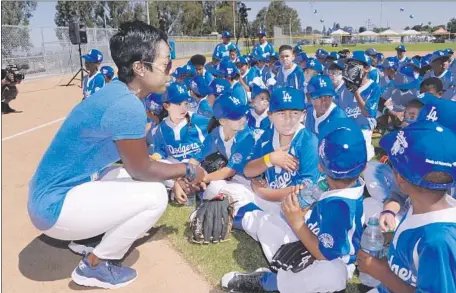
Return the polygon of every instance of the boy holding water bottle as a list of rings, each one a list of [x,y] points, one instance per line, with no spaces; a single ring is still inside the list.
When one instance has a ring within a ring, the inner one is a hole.
[[[401,130],[386,135],[380,142],[380,146],[388,153],[388,157],[392,165],[395,179],[402,192],[409,196],[411,207],[394,234],[389,250],[387,261],[380,260],[361,250],[358,253],[358,260],[359,270],[370,275],[381,282],[380,286],[370,291],[383,293],[432,292],[447,293],[456,292],[456,200],[446,194],[447,190],[455,186],[456,170],[456,135],[451,129],[431,120],[416,122]],[[445,142],[444,146],[433,142]]]
[[[260,242],[264,253],[273,271],[268,271],[263,269],[250,273],[231,272],[223,276],[221,283],[222,287],[233,292],[269,292],[278,291],[282,293],[301,292],[332,292],[344,290],[355,269],[354,264],[362,230],[362,205],[364,182],[359,176],[366,166],[367,152],[363,135],[361,129],[350,119],[336,119],[328,123],[321,129],[318,149],[319,169],[326,174],[325,184],[319,183],[320,192],[313,192],[315,198],[312,200],[310,196],[302,197],[306,190],[304,186],[296,186],[281,203],[281,215],[268,213],[258,210],[245,215],[244,221],[255,218],[248,232],[254,239]],[[315,185],[310,186],[315,190]]]

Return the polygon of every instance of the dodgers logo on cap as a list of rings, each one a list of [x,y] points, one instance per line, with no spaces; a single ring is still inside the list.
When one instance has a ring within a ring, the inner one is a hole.
[[[289,87],[285,87],[283,88],[279,88],[274,90],[271,95],[270,102],[270,109],[269,107],[270,112],[273,112],[287,110],[301,110],[301,111],[305,109],[305,99],[304,94],[302,91]]]

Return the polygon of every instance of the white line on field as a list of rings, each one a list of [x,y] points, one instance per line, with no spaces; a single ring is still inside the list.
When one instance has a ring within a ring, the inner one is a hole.
[[[48,126],[59,122],[64,120],[67,117],[63,117],[38,126],[32,128],[15,134],[4,138],[2,138],[2,142],[9,140],[14,138],[34,131]]]

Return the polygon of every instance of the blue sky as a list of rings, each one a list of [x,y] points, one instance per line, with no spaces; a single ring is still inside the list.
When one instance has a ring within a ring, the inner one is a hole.
[[[320,30],[323,25],[332,26],[333,22],[339,22],[342,26],[346,25],[355,27],[366,26],[368,18],[372,24],[380,26],[380,16],[381,6],[383,6],[383,27],[387,24],[394,29],[401,29],[422,22],[426,24],[430,20],[433,25],[446,24],[450,18],[455,17],[456,13],[456,2],[435,2],[431,0],[427,2],[396,2],[390,1],[381,3],[372,1],[360,2],[318,2],[313,4],[313,9],[309,1],[305,2],[287,2],[287,4],[297,10],[301,20],[303,27],[309,25]],[[39,2],[30,23],[31,26],[39,26],[54,27],[55,2]],[[261,8],[269,5],[269,2],[250,2],[246,1],[247,6],[253,8],[249,13],[249,20],[253,20],[258,12]],[[409,14],[414,14],[414,19],[410,19]],[[402,6],[406,10],[403,12],[399,11]],[[312,13],[314,8],[317,9],[317,14]],[[320,19],[326,20],[322,25]]]

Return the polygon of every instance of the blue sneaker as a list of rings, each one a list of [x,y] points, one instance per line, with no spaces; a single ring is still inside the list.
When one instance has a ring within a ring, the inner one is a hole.
[[[137,278],[137,274],[134,269],[113,264],[111,261],[102,261],[95,267],[91,267],[86,257],[84,257],[72,273],[71,277],[76,284],[89,287],[97,287],[109,289],[113,289],[123,287],[133,282]]]

